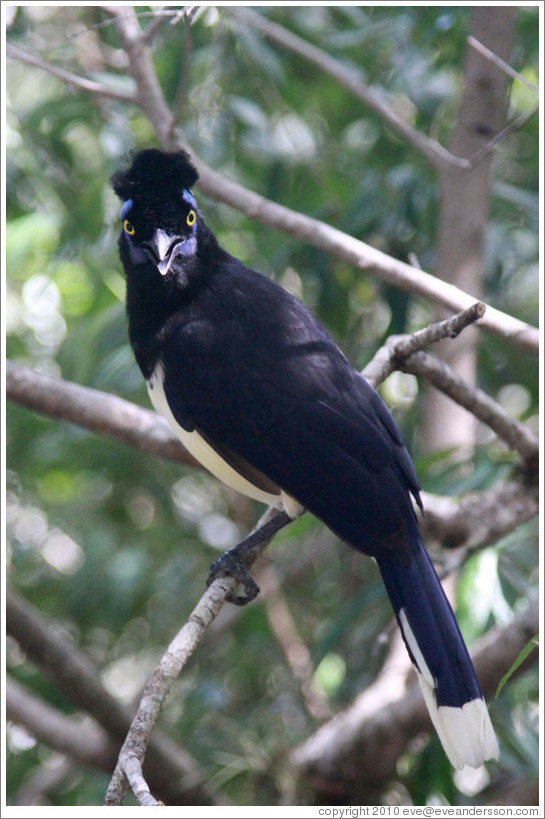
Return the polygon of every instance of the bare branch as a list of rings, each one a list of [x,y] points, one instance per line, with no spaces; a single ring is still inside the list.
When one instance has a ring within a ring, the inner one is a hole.
[[[469,385],[440,360],[427,353],[421,351],[412,355],[405,361],[400,362],[399,369],[425,379],[431,383],[477,418],[486,424],[512,448],[520,454],[529,468],[536,469],[539,457],[539,442],[526,426],[512,418],[501,406],[482,391]]]
[[[7,361],[6,366],[6,394],[9,399],[23,406],[54,418],[75,423],[93,432],[113,438],[147,453],[179,463],[195,467],[201,467],[172,433],[167,421],[154,412],[139,407],[119,397],[39,373],[26,367]]]
[[[472,552],[494,543],[539,514],[539,489],[537,481],[529,481],[519,478],[510,478],[503,481],[499,481],[489,489],[482,492],[469,493],[461,497],[446,497],[423,492],[422,497],[425,515],[419,522],[425,540],[434,539],[447,549],[463,546]]]
[[[524,424],[514,419],[496,402],[479,389],[470,385],[462,379],[446,364],[433,356],[422,351],[424,347],[448,337],[454,338],[466,327],[483,317],[485,306],[482,302],[477,302],[466,310],[447,320],[430,325],[412,335],[390,337],[361,373],[375,386],[380,383],[395,370],[401,370],[427,380],[477,418],[486,424],[511,447],[520,454],[529,468],[536,468],[539,456],[539,441]]]
[[[197,647],[201,639],[221,609],[227,597],[233,594],[237,582],[231,575],[215,579],[204,593],[186,622],[172,641],[160,661],[147,685],[119,756],[119,760],[111,780],[105,800],[105,805],[119,805],[127,794],[129,774],[135,774],[138,787],[146,793],[147,783],[143,789],[135,759],[141,767],[150,738],[166,698],[179,674]],[[269,507],[247,539],[252,539],[253,547],[246,555],[245,561],[249,567],[261,553],[271,539],[267,527],[279,514]]]
[[[370,274],[392,286],[411,293],[455,312],[470,308],[477,301],[473,296],[446,282],[426,272],[400,261],[325,223],[297,212],[266,199],[219,174],[196,157],[192,151],[194,163],[200,175],[199,187],[213,198],[226,203],[245,213],[248,217],[273,227],[346,261],[358,269]],[[526,323],[487,305],[485,315],[479,323],[479,327],[509,341],[518,348],[532,352],[539,352],[539,330]],[[183,146],[191,152],[190,145]]]
[[[534,106],[521,114],[498,133],[478,151],[470,157],[468,161],[473,169],[481,162],[491,155],[500,143],[504,141],[515,132],[523,128],[525,124],[537,114],[539,110],[539,105]]]
[[[113,740],[123,741],[131,722],[131,712],[115,700],[101,684],[99,672],[87,656],[80,652],[61,630],[50,623],[30,604],[8,587],[6,595],[6,632],[16,639],[27,655],[57,686],[69,700],[88,713],[104,728]],[[169,794],[172,799],[190,800],[194,804],[217,804],[219,797],[210,793],[204,782],[204,777],[192,757],[182,748],[163,735],[156,734],[148,752],[149,776],[157,790]]]
[[[418,131],[399,115],[393,107],[385,102],[386,92],[368,86],[357,69],[349,68],[319,48],[249,8],[238,6],[223,9],[237,20],[258,30],[270,40],[300,56],[334,78],[340,84],[381,118],[417,150],[424,155],[434,167],[440,168],[447,164],[464,169],[469,167],[468,161],[455,156],[433,139]]]
[[[12,589],[8,588],[6,595],[6,631],[22,646],[29,657],[44,670],[57,685],[74,703],[88,712],[114,736],[123,736],[128,719],[128,712],[103,688],[98,671],[90,660],[77,649],[60,629],[54,629],[34,608],[15,593]]]
[[[7,42],[6,49],[7,56],[37,67],[44,71],[51,74],[66,83],[87,92],[104,97],[134,104],[138,102],[137,98],[134,95],[112,89],[91,80],[86,79],[67,71],[23,50],[17,46]]]
[[[163,95],[155,70],[149,49],[143,39],[141,30],[136,13],[132,7],[124,5],[120,6],[113,5],[103,7],[114,19],[121,44],[129,59],[129,70],[137,84],[138,103],[154,128],[161,144],[165,147],[175,147],[173,142],[172,115]]]
[[[440,322],[434,323],[410,335],[390,336],[384,346],[378,350],[373,358],[362,371],[362,375],[375,387],[389,376],[394,370],[398,369],[398,363],[408,358],[414,353],[423,349],[431,344],[447,338],[456,338],[466,327],[482,318],[486,311],[486,304],[476,301],[473,305],[450,318]]]
[[[492,62],[504,73],[510,77],[515,79],[534,91],[539,92],[539,87],[533,83],[513,68],[496,54],[485,46],[485,45],[472,35],[468,35],[467,40],[468,44],[486,58]]]
[[[6,681],[6,711],[8,719],[25,726],[36,739],[49,747],[61,752],[82,765],[96,768],[108,772],[115,762],[117,748],[111,736],[94,721],[85,722],[80,718],[68,717],[59,710],[33,696],[27,690],[8,675]]]
[[[413,738],[432,729],[419,686],[413,686],[403,694],[392,690],[388,676],[384,673],[344,711],[322,726],[291,754],[290,761],[305,779],[310,780],[321,793],[357,800],[364,790],[369,800],[369,791],[379,791],[395,774],[397,761]],[[539,628],[539,604],[536,599],[509,626],[489,632],[480,642],[473,652],[473,660],[485,697],[493,696],[499,681],[520,651]]]

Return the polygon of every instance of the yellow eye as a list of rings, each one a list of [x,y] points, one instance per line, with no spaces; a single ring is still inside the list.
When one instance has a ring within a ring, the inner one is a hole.
[[[136,231],[134,227],[128,220],[124,220],[123,224],[123,228],[127,235],[131,236],[135,235]]]
[[[195,224],[196,220],[196,213],[194,210],[190,210],[187,215],[186,222],[189,227],[191,227]]]

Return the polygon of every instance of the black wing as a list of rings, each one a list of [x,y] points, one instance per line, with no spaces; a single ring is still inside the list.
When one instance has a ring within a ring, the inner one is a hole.
[[[249,464],[319,517],[344,540],[364,552],[406,562],[411,541],[406,523],[413,514],[410,493],[418,500],[418,482],[411,462],[391,415],[377,394],[350,364],[326,332],[303,305],[271,281],[229,258],[208,286],[171,324],[161,346],[165,372],[165,394],[178,423],[196,428],[221,455],[230,452]]]

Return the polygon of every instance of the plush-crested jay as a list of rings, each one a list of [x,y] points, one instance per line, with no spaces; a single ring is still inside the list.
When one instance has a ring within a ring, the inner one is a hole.
[[[200,214],[192,190],[198,176],[185,151],[167,153],[152,149],[135,154],[129,167],[121,168],[112,178],[113,189],[122,202],[119,250],[126,277],[130,342],[155,408],[166,417],[187,449],[218,478],[248,496],[283,510],[292,518],[307,508],[348,544],[376,560],[435,728],[453,767],[479,766],[486,760],[498,757],[498,744],[466,646],[422,540],[412,500],[421,506],[418,481],[412,463],[387,407],[303,304],[274,282],[246,266],[221,247]]]

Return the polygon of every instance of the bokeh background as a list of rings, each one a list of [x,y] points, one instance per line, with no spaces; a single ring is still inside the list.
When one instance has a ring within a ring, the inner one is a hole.
[[[279,535],[256,571],[264,593],[243,611],[227,606],[174,688],[161,719],[161,729],[194,760],[214,799],[240,805],[387,804],[536,804],[538,773],[536,652],[490,705],[501,743],[502,759],[473,774],[452,772],[434,735],[416,736],[379,789],[323,790],[286,765],[289,752],[376,680],[392,650],[392,615],[374,565],[339,542],[308,514]],[[201,471],[162,460],[9,402],[7,409],[7,515],[9,584],[39,612],[45,625],[91,659],[102,685],[122,703],[132,707],[161,653],[198,600],[212,560],[244,536],[262,510]],[[184,137],[202,161],[254,192],[341,229],[401,260],[415,258],[424,270],[435,271],[441,201],[437,174],[424,156],[324,71],[266,37],[223,6],[200,8],[189,24],[175,7],[161,20],[155,7],[137,6],[165,99],[177,108]],[[128,346],[122,272],[117,256],[118,204],[107,181],[128,150],[158,144],[153,126],[135,103],[90,92],[12,53],[7,65],[6,348],[9,360],[149,407],[143,382]],[[278,7],[255,9],[355,72],[417,130],[448,146],[457,123],[472,14],[470,6]],[[429,303],[393,288],[310,245],[253,220],[197,190],[200,208],[224,248],[296,293],[316,313],[354,363],[361,369],[390,334],[416,331],[438,315]],[[498,145],[493,158],[482,280],[475,285],[487,302],[536,326],[538,321],[538,119],[535,115]],[[102,6],[27,6],[6,10],[7,42],[50,65],[128,96],[136,91],[112,16]],[[518,470],[518,457],[479,423],[461,466],[454,449],[428,446],[427,389],[413,376],[396,372],[379,388],[402,428],[425,492],[453,497],[486,491]],[[537,523],[534,518],[463,562],[456,581],[448,580],[469,646],[493,628],[507,626],[525,606],[537,584]],[[40,739],[22,720],[8,722],[7,789],[11,804],[96,805],[102,802],[109,774]],[[478,385],[511,414],[537,432],[538,388],[537,357],[483,331],[474,339]],[[8,673],[28,694],[76,724],[86,725],[82,712],[17,641],[7,637]],[[533,85],[538,79],[538,7],[517,6],[512,25],[511,65]],[[511,121],[538,103],[534,88],[509,79],[504,115]],[[299,650],[303,669],[299,673],[289,650]]]

